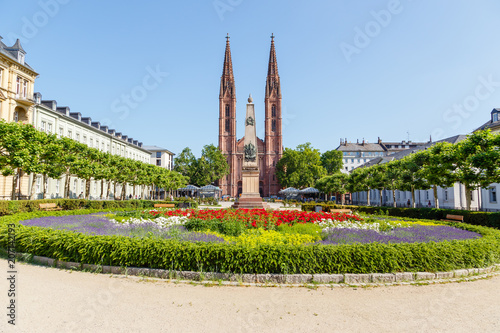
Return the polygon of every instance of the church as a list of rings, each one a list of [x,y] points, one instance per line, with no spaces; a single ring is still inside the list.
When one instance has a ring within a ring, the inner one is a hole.
[[[257,138],[258,161],[260,173],[259,178],[259,192],[262,197],[267,197],[278,194],[280,187],[275,172],[275,168],[283,153],[282,132],[282,124],[281,89],[275,50],[274,35],[272,35],[265,91],[265,139]],[[229,37],[227,37],[219,99],[219,148],[226,158],[230,168],[230,174],[219,180],[218,184],[222,191],[222,194],[237,198],[242,192],[242,168],[244,156],[244,137],[237,139],[236,130],[236,96]]]

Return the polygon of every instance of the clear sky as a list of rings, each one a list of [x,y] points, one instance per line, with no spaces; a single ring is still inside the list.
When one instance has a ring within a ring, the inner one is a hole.
[[[34,87],[47,99],[57,100],[59,106],[66,106],[148,145],[158,145],[177,153],[187,146],[198,156],[204,144],[218,144],[218,94],[223,62],[226,32],[230,34],[237,96],[238,137],[242,137],[247,95],[252,92],[256,109],[258,135],[263,138],[264,93],[271,34],[274,32],[283,99],[283,141],[285,147],[293,148],[308,141],[322,152],[336,148],[341,137],[353,142],[357,139],[395,141],[407,140],[422,141],[468,133],[488,120],[492,109],[500,106],[500,50],[498,20],[500,2],[493,0],[310,1],[282,0],[103,1],[49,0],[2,0],[1,5],[0,35],[8,46],[19,37],[27,54],[26,60],[40,75]]]

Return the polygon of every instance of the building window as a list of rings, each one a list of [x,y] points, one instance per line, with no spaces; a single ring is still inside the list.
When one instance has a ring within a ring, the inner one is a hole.
[[[0,68],[0,88],[2,85],[3,71],[4,70]]]
[[[76,195],[77,187],[77,180],[75,179],[73,183],[73,191]]]
[[[59,130],[59,136],[62,137],[63,135],[63,131],[64,131],[62,127],[60,127]]]
[[[272,117],[276,117],[276,105],[272,105]]]
[[[161,166],[161,161],[159,158],[156,162],[157,167],[158,166]]]
[[[494,113],[493,116],[492,122],[493,120],[493,122],[497,122],[498,120],[498,113]],[[1,75],[0,76],[1,79]],[[1,74],[1,71],[0,73]]]
[[[272,120],[272,131],[275,132],[276,130],[276,120]]]
[[[41,177],[37,177],[36,184],[36,193],[40,193],[41,191]]]
[[[492,187],[489,188],[489,192],[490,202],[492,203],[496,203],[497,201],[497,199],[496,186]]]
[[[48,133],[52,133],[52,123],[48,123],[47,127],[47,131]]]
[[[429,191],[426,191],[426,200],[429,200]]]
[[[84,188],[85,190],[85,180],[82,180],[81,183],[81,187],[82,193]]]
[[[225,110],[225,117],[230,117],[230,106],[228,105],[226,105]]]
[[[161,158],[161,152],[156,152],[156,158]]]
[[[19,116],[18,111],[15,111],[14,114],[14,121],[17,122],[19,121]]]
[[[444,200],[447,201],[448,199],[448,192],[446,189],[444,192]]]
[[[93,139],[91,138],[90,137],[89,146],[90,147],[92,148],[93,146]]]
[[[46,127],[46,123],[45,121],[41,121],[41,125],[40,129],[43,133],[44,132]]]
[[[471,191],[471,201],[475,201],[475,191]]]
[[[72,139],[72,131],[70,130],[68,130],[68,138]]]
[[[26,99],[27,95],[27,83],[28,83],[25,79],[23,83],[22,97],[25,97]]]
[[[56,193],[58,196],[60,189],[60,180],[59,178],[56,182]]]
[[[21,79],[18,75],[16,81],[16,94],[19,95],[21,90]]]
[[[78,133],[76,133],[76,139],[79,143],[80,139],[80,134]]]
[[[97,192],[97,181],[94,181],[94,194],[98,193]]]
[[[96,148],[99,149],[99,142],[100,141],[96,140]]]
[[[229,132],[230,128],[230,123],[229,119],[226,119],[225,122],[225,131],[228,132]]]
[[[86,144],[87,142],[87,138],[84,134],[83,139],[83,143]]]

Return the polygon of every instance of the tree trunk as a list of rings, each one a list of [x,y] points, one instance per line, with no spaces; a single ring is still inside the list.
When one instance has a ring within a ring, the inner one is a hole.
[[[126,182],[123,182],[122,185],[122,190],[121,194],[122,200],[126,200]]]
[[[413,188],[411,189],[412,201],[412,208],[416,208],[415,195],[415,189]]]
[[[111,184],[111,180],[108,180],[107,186],[106,199],[109,199],[110,198]]]
[[[380,190],[379,188],[380,203],[380,207],[384,206],[383,205],[383,190]]]
[[[115,180],[114,185],[114,189],[113,193],[115,201],[117,198],[117,183]]]
[[[341,202],[342,206],[345,205],[345,194],[341,194],[343,193],[339,194],[341,195]]]
[[[100,199],[104,199],[104,195],[103,197],[104,191],[104,179],[102,179],[101,182],[100,197],[99,195]]]
[[[17,181],[18,169],[16,169],[16,173],[12,176],[12,187],[11,200],[16,200],[16,187]]]
[[[70,176],[69,171],[66,172],[65,183],[64,198],[69,198],[70,186]]]
[[[370,206],[370,189],[368,189],[367,192],[367,206]]]
[[[33,177],[31,187],[30,200],[34,200],[35,191],[37,176],[37,174],[33,174]]]
[[[465,186],[465,193],[466,205],[466,209],[469,210],[471,209],[472,189],[466,185]]]
[[[86,190],[85,197],[87,200],[90,200],[90,192],[91,182],[91,178],[87,178],[89,179],[86,179],[86,183],[85,190]]]
[[[48,181],[47,176],[48,175],[44,174],[42,176],[42,183],[43,191],[42,199],[46,199],[47,193]]]
[[[435,208],[439,209],[439,202],[437,189],[437,185],[434,185],[433,188],[433,192],[434,198]]]
[[[393,203],[393,207],[395,208],[397,207],[396,198],[395,190],[393,188],[392,193]]]

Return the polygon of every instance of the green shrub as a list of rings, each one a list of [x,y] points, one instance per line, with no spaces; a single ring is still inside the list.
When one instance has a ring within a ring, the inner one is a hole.
[[[220,219],[205,220],[197,218],[190,218],[184,225],[185,228],[190,231],[206,231],[208,230],[217,232],[225,235],[232,236],[238,236],[242,234],[246,229],[245,225],[243,221],[237,219],[233,219],[219,220]]]
[[[500,262],[500,231],[489,228],[458,223],[449,223],[449,225],[481,233],[483,237],[478,239],[461,241],[445,241],[437,243],[386,244],[324,245],[295,246],[289,245],[264,245],[253,247],[230,244],[191,243],[153,238],[133,238],[118,236],[96,236],[45,228],[21,226],[18,221],[39,216],[79,214],[93,212],[89,210],[84,211],[19,213],[15,215],[0,217],[0,248],[8,248],[8,224],[15,224],[16,251],[68,261],[80,262],[90,264],[135,267],[143,267],[178,270],[197,271],[202,267],[204,271],[243,273],[282,273],[285,264],[289,273],[317,274],[322,273],[386,273],[390,272],[443,271],[476,267],[485,267]]]

